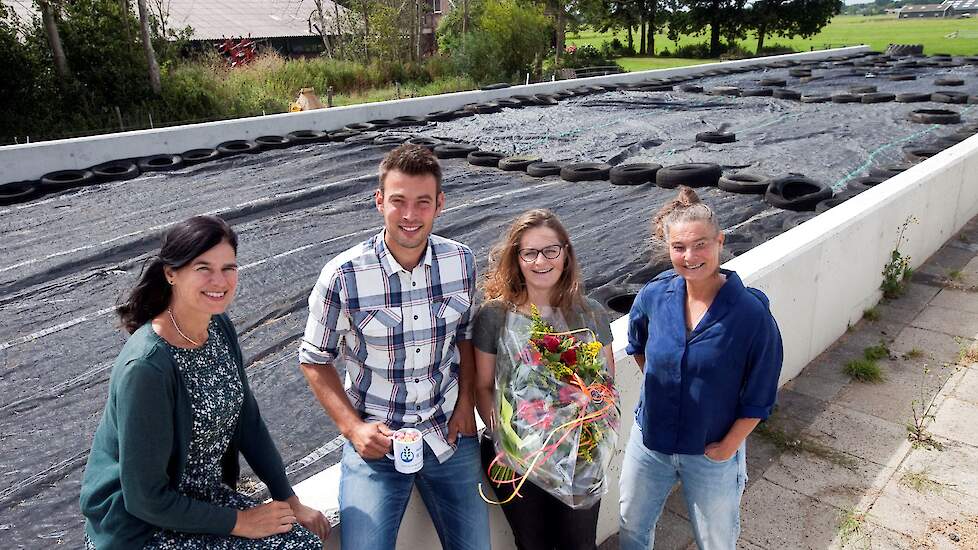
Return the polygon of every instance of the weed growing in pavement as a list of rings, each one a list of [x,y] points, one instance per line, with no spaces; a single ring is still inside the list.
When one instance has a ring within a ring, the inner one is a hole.
[[[890,351],[886,344],[881,340],[879,344],[875,346],[868,347],[864,349],[864,358],[868,360],[878,360],[890,357]]]
[[[849,547],[855,543],[868,542],[869,536],[864,527],[866,516],[865,512],[855,509],[847,508],[840,511],[839,515],[838,534],[839,541],[843,547]]]
[[[957,337],[955,339],[959,346],[959,351],[957,361],[960,364],[970,364],[978,362],[978,345],[973,340]]]
[[[908,438],[914,448],[918,448],[939,451],[943,450],[943,444],[927,431],[927,424],[935,417],[936,407],[936,399],[939,392],[934,392],[933,396],[927,397],[927,379],[931,372],[931,368],[925,365],[921,372],[921,376],[918,386],[918,396],[911,403],[913,421],[907,424]],[[949,366],[945,364],[941,367],[942,372]],[[946,378],[940,383],[942,385]]]
[[[963,274],[961,270],[955,269],[954,270],[950,270],[947,275],[948,278],[953,281],[959,281],[962,277]]]
[[[910,257],[902,254],[899,249],[906,231],[910,224],[917,223],[917,219],[911,214],[898,229],[898,236],[896,244],[890,255],[890,260],[884,266],[882,273],[883,278],[880,288],[883,292],[884,297],[888,299],[895,299],[904,294],[906,283],[912,275],[913,270],[910,266]]]
[[[847,362],[843,368],[844,373],[854,380],[866,383],[879,383],[883,382],[885,378],[881,369],[874,359],[863,358],[853,359]]]
[[[945,484],[937,481],[930,478],[927,467],[920,470],[908,470],[903,473],[900,479],[900,484],[912,489],[922,494],[943,494],[947,488],[955,486],[952,484]]]
[[[913,359],[923,357],[924,352],[918,348],[914,347],[909,351],[903,354],[902,358],[906,360]]]
[[[772,418],[760,423],[755,429],[753,433],[771,444],[781,453],[790,451],[796,454],[804,452],[826,460],[840,466],[851,469],[856,466],[856,462],[849,456],[830,447],[797,433],[788,431],[771,423]]]
[[[869,321],[873,322],[878,321],[881,317],[880,313],[876,307],[873,307],[863,311],[863,318]]]

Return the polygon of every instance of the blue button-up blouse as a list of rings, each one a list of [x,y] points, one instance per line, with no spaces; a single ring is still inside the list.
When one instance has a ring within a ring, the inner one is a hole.
[[[656,277],[638,293],[630,312],[627,354],[645,356],[643,392],[636,413],[646,448],[666,454],[703,454],[707,444],[720,441],[738,418],[768,418],[774,406],[783,356],[781,336],[777,324],[769,310],[769,300],[760,290],[745,287],[735,271],[721,270],[726,280],[701,321],[687,334],[685,316],[686,285],[683,278],[670,269]]]

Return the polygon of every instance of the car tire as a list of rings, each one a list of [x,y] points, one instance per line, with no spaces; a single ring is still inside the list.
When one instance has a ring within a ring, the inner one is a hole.
[[[608,181],[611,166],[605,163],[573,163],[562,166],[560,173],[561,179],[572,182],[589,181]]]
[[[911,112],[908,117],[912,122],[928,124],[956,124],[961,122],[961,118],[958,112],[945,109],[918,109]]]
[[[20,181],[0,184],[0,206],[7,206],[27,202],[43,194],[42,188],[37,181]]]
[[[764,194],[771,180],[764,176],[746,173],[735,173],[720,177],[718,181],[718,187],[722,190],[735,193],[744,194]]]
[[[497,152],[476,150],[469,153],[466,157],[467,162],[475,166],[488,167],[497,168],[500,160],[505,157],[505,154]]]
[[[177,170],[185,166],[184,161],[180,155],[166,154],[161,154],[157,155],[153,155],[141,158],[136,162],[141,172],[161,172]]]
[[[656,174],[662,167],[660,164],[650,163],[632,163],[634,164],[617,165],[610,169],[609,176],[610,182],[615,185],[631,186],[636,185],[642,185],[648,183],[654,183]]]
[[[542,161],[529,164],[526,168],[526,173],[531,176],[536,177],[542,177],[559,175],[561,170],[561,164],[553,162],[544,162]]]
[[[141,173],[136,163],[131,160],[116,160],[100,164],[89,168],[92,172],[98,182],[103,182],[129,180],[138,177]]]
[[[722,174],[722,169],[718,164],[710,163],[685,163],[660,168],[656,174],[656,185],[663,188],[672,189],[682,185],[693,187],[705,187],[716,186]]]
[[[433,148],[433,151],[436,157],[440,159],[457,158],[465,158],[471,153],[478,150],[478,147],[470,144],[454,143],[444,143]]]
[[[772,179],[770,184],[765,194],[765,201],[772,206],[786,210],[799,211],[812,211],[819,202],[832,197],[833,193],[831,188],[826,184],[816,181],[801,175],[789,175]]]
[[[541,162],[542,158],[534,156],[511,156],[500,159],[498,164],[498,168],[504,171],[520,171],[525,172],[529,165],[537,162]]]

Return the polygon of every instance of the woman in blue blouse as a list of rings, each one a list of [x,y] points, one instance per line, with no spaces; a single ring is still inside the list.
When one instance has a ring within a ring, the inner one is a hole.
[[[760,421],[768,417],[775,402],[783,354],[780,334],[763,292],[745,287],[735,272],[719,268],[724,236],[711,209],[689,188],[681,187],[677,198],[660,210],[653,221],[655,236],[667,246],[674,269],[660,274],[640,291],[630,312],[627,353],[633,356],[644,374],[643,387],[624,461],[620,481],[620,547],[624,550],[646,550],[654,541],[654,528],[674,484],[681,482],[697,544],[701,550],[734,550],[740,530],[739,504],[746,482],[745,439]]]

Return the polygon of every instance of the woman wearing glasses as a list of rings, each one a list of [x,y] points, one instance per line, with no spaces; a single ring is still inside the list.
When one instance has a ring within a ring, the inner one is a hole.
[[[515,220],[503,238],[491,251],[491,265],[483,287],[485,302],[474,318],[472,340],[475,347],[477,374],[477,409],[488,427],[486,435],[494,429],[495,369],[510,369],[509,358],[497,352],[499,339],[505,327],[508,313],[530,317],[532,305],[536,307],[543,319],[559,330],[588,328],[604,346],[610,372],[614,372],[609,321],[599,304],[585,297],[578,263],[567,232],[555,215],[547,210],[535,209],[524,213]],[[527,483],[520,491],[521,496],[502,506],[514,534],[517,548],[521,550],[594,550],[599,503],[588,509],[572,509],[532,483]],[[483,464],[487,469],[495,454],[491,440],[482,439]]]

